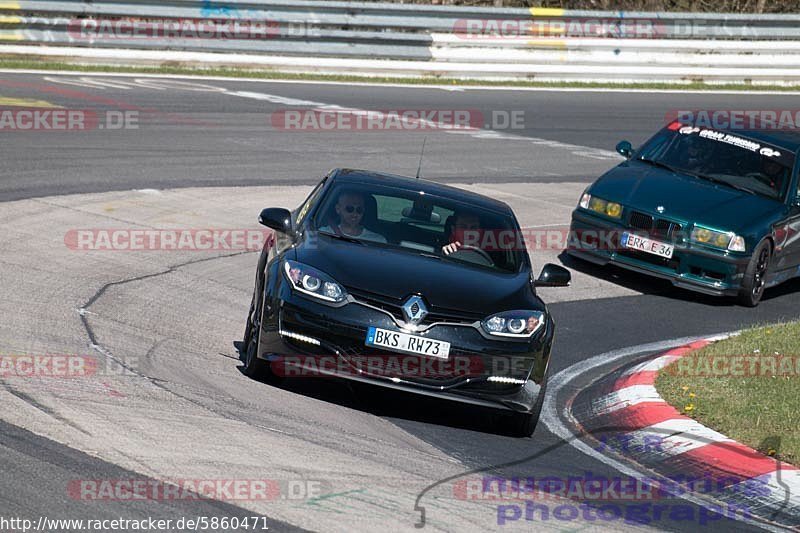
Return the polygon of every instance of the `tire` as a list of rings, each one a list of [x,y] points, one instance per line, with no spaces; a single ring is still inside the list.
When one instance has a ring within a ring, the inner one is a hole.
[[[242,362],[244,359],[244,354],[246,353],[246,349],[249,344],[252,333],[252,320],[254,312],[255,304],[255,291],[254,291],[247,317],[245,331],[243,337],[243,344],[244,346],[242,350],[241,356]]]
[[[764,240],[756,247],[746,268],[741,288],[738,295],[738,303],[747,307],[754,307],[758,305],[762,297],[766,284],[766,276],[768,272],[772,254],[772,248],[771,244],[768,240]]]
[[[269,363],[263,360],[258,358],[258,348],[260,337],[261,328],[260,324],[261,316],[261,310],[252,311],[255,304],[255,294],[254,299],[248,319],[248,323],[246,329],[246,335],[244,342],[242,358],[243,366],[243,373],[251,378],[259,380],[267,378],[270,374]]]

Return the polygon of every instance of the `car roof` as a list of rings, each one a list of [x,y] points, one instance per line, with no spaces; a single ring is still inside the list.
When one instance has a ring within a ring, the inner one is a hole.
[[[420,179],[367,170],[349,169],[336,169],[330,176],[338,183],[371,184],[377,184],[406,190],[423,191],[428,194],[442,197],[489,210],[506,214],[514,214],[509,205],[504,202],[473,192],[424,179]]]

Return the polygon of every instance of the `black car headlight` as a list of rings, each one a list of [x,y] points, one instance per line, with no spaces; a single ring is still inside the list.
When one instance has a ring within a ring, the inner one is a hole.
[[[481,326],[484,331],[490,335],[503,337],[524,338],[529,337],[543,326],[545,321],[544,313],[540,311],[521,310],[519,311],[508,311],[496,314],[489,317],[481,322]]]
[[[722,232],[706,228],[699,226],[695,226],[691,233],[691,240],[694,242],[714,247],[738,252],[742,252],[746,251],[745,242],[743,237],[739,236],[732,232]]]
[[[622,205],[618,203],[602,199],[584,192],[578,205],[582,208],[615,219],[620,219],[622,216]]]
[[[284,271],[287,278],[291,284],[293,289],[304,294],[326,301],[336,303],[340,303],[346,300],[347,296],[345,289],[330,276],[308,265],[287,259],[284,264]]]

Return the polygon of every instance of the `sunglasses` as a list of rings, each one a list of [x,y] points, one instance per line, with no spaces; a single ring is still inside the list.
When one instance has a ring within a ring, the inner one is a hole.
[[[347,213],[351,213],[355,212],[359,214],[363,214],[364,212],[364,207],[360,206],[357,206],[349,205],[344,207],[344,208]]]

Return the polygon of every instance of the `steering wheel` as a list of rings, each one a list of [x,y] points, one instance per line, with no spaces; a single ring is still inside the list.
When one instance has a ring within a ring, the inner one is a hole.
[[[462,245],[460,248],[451,254],[452,255],[460,253],[473,253],[479,256],[485,262],[487,266],[495,266],[494,262],[489,254],[485,251],[480,248],[470,245]]]

